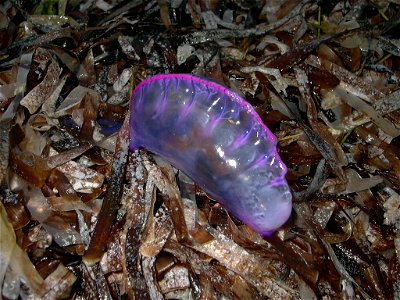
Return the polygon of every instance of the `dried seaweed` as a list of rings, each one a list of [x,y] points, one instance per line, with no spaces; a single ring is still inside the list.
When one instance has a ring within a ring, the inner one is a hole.
[[[399,110],[400,72],[400,1],[241,1],[166,0],[150,1],[6,1],[0,7],[0,298],[13,299],[229,299],[400,299],[400,114]],[[197,186],[194,178],[190,179],[163,159],[143,150],[129,152],[129,101],[133,88],[146,78],[157,73],[190,73],[216,81],[243,96],[257,111],[265,123],[278,138],[279,154],[288,167],[287,179],[294,195],[293,213],[290,220],[270,238],[263,238],[232,216]]]

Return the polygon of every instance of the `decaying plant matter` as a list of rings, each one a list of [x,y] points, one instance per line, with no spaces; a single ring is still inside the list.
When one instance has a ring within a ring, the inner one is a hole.
[[[349,299],[400,299],[400,81],[400,4],[399,0],[365,1],[189,0],[127,1],[5,0],[0,6],[0,299],[25,299],[32,296],[43,299]],[[145,78],[158,73],[190,73],[209,78],[237,92],[252,104],[279,141],[279,153],[289,170],[287,176],[294,198],[292,218],[273,237],[263,239],[210,198],[189,178],[162,159],[144,150],[129,153],[129,101],[133,88]]]

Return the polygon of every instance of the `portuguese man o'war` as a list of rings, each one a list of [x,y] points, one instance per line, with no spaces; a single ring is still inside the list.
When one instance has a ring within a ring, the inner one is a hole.
[[[292,205],[292,195],[285,179],[286,167],[278,155],[276,146],[277,142],[276,138],[264,124],[251,105],[234,92],[214,82],[186,74],[171,74],[167,75],[157,75],[143,81],[136,88],[132,96],[130,123],[130,147],[132,151],[142,147],[168,160],[172,165],[186,173],[190,177],[207,193],[239,219],[263,236],[269,236],[287,221],[291,213]]]

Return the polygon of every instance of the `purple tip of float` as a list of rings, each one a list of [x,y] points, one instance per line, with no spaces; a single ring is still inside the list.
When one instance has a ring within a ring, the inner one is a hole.
[[[259,233],[263,238],[270,238],[277,232],[275,231],[267,231]]]

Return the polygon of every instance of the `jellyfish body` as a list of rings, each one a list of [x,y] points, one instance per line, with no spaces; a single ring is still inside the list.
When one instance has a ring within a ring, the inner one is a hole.
[[[172,74],[168,75],[157,75],[145,80],[138,85],[132,96],[130,124],[130,147],[132,151],[142,147],[165,158],[173,165],[187,174],[206,192],[234,215],[263,236],[268,236],[287,221],[290,215],[292,206],[292,197],[285,176],[287,169],[277,153],[276,138],[264,124],[253,108],[237,94],[218,84],[195,76],[183,74]]]

